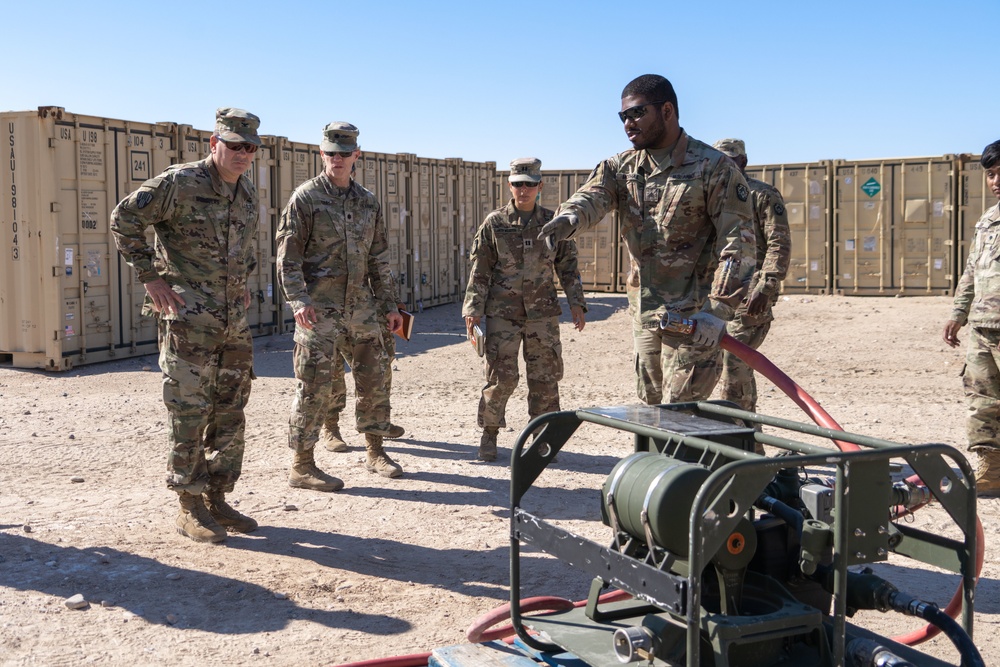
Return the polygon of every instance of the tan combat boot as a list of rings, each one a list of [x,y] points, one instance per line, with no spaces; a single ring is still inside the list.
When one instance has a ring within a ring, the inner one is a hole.
[[[484,429],[481,439],[478,452],[478,459],[482,461],[491,462],[496,461],[497,457],[497,439],[498,431],[488,429]]]
[[[307,450],[295,452],[293,464],[289,477],[289,486],[296,488],[301,488],[327,492],[337,491],[343,488],[343,481],[325,473],[318,468],[314,459],[314,447]]]
[[[341,453],[349,451],[349,447],[342,437],[339,427],[339,415],[333,415],[326,420],[324,432],[321,436],[325,449],[332,452]]]
[[[975,479],[977,496],[982,497],[993,497],[1000,496],[1000,450],[982,448],[978,448],[976,452],[978,459]]]
[[[390,423],[389,427],[383,436],[384,438],[389,439],[396,439],[400,438],[405,434],[405,430],[403,427]]]
[[[181,510],[176,520],[176,528],[178,533],[198,542],[222,542],[226,537],[226,530],[216,522],[206,507],[201,496],[180,491],[179,496]]]
[[[224,491],[206,491],[204,495],[208,511],[218,524],[227,529],[242,533],[248,533],[253,531],[258,527],[258,523],[253,519],[240,513],[226,502]]]
[[[383,436],[370,433],[365,434],[366,439],[367,459],[365,466],[369,472],[375,472],[384,477],[393,478],[401,476],[403,471],[401,466],[394,462],[385,452],[383,448]]]

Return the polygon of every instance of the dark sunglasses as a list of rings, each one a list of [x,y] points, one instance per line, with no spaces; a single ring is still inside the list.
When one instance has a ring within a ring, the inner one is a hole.
[[[619,112],[618,115],[623,123],[629,119],[636,121],[643,117],[647,112],[647,107],[655,105],[661,105],[667,102],[665,101],[656,101],[634,106]]]
[[[324,155],[330,158],[334,157],[335,155],[345,159],[350,157],[355,153],[352,151],[323,151]]]
[[[514,183],[510,183],[513,188],[529,188],[529,189],[537,187],[540,183],[524,182],[518,182]]]
[[[234,152],[245,152],[249,154],[255,153],[258,149],[258,145],[248,142],[239,143],[235,142],[230,142],[220,139],[219,141],[224,144],[226,148]]]

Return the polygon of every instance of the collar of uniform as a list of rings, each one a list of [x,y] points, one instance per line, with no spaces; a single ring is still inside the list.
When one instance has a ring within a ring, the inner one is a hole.
[[[513,198],[511,198],[505,208],[505,212],[508,220],[508,222],[517,222],[519,219],[519,212],[514,202]],[[537,202],[536,202],[530,216],[529,221],[535,219],[539,206]]]
[[[320,173],[320,178],[324,188],[329,195],[334,196],[348,196],[355,192],[355,181],[352,177],[348,186],[345,190],[334,184],[325,171]]]
[[[984,213],[984,217],[993,223],[1000,222],[1000,201]]]
[[[228,198],[232,197],[232,191],[222,178],[211,156],[209,156],[201,162],[206,168],[211,178],[214,191],[219,195]],[[237,182],[237,193],[241,188],[244,192],[249,193],[249,180],[245,173],[240,175]]]
[[[673,169],[682,165],[687,161],[687,151],[689,142],[689,138],[685,131],[681,128],[680,134],[670,153],[670,158],[659,166],[655,166],[648,150],[642,149],[641,160],[653,167],[650,176],[654,176],[669,169]]]

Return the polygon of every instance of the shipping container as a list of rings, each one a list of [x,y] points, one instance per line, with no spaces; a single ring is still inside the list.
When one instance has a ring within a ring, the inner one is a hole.
[[[910,294],[915,295],[950,294],[954,288],[955,191],[956,185],[954,156],[838,162],[833,163],[834,183],[833,233],[834,260],[832,288],[841,294],[856,295]]]
[[[791,250],[787,275],[781,286],[781,293],[828,294],[831,288],[832,257],[830,252],[831,226],[831,162],[747,166],[746,175],[774,186],[781,194],[784,201],[790,230]]]
[[[956,249],[956,267],[957,279],[963,274],[971,245],[974,239],[976,223],[988,209],[997,204],[997,199],[986,184],[986,173],[980,162],[981,155],[963,155],[958,157],[959,182],[957,236]]]

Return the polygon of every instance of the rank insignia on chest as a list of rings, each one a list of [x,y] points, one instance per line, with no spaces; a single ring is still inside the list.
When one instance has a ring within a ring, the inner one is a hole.
[[[533,247],[533,240],[531,239],[524,239],[523,241],[523,245],[525,248],[529,248]]]
[[[749,191],[747,186],[741,183],[742,184],[738,184],[736,193],[739,200],[743,202],[747,202]]]

